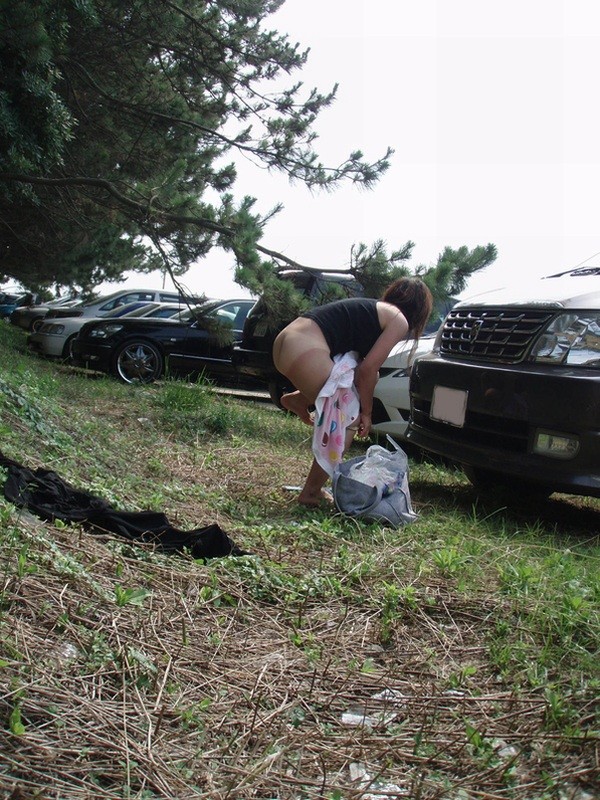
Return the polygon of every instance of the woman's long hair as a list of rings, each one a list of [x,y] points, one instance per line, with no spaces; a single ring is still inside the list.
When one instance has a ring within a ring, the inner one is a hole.
[[[414,277],[405,277],[397,280],[387,287],[380,300],[394,305],[403,313],[407,320],[409,327],[409,337],[417,341],[422,334],[432,313],[433,305],[433,298],[430,290],[421,279]]]

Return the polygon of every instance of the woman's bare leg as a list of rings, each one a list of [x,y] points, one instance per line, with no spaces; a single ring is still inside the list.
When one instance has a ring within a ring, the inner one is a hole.
[[[352,427],[347,427],[345,431],[345,439],[344,456],[348,451],[354,438],[358,431],[359,428],[353,426],[358,424],[355,420]]]
[[[323,470],[314,458],[304,486],[298,498],[298,502],[303,505],[314,506],[321,504],[324,500],[331,501],[331,497],[322,490],[330,476]],[[345,447],[344,454],[347,452],[357,431],[357,428],[347,428],[345,434]]]
[[[312,404],[315,400],[330,374],[333,365],[328,346],[318,326],[312,321],[306,318],[298,318],[288,326],[276,337],[273,348],[273,359],[277,370],[289,379],[293,386]],[[290,401],[295,404],[295,400]]]
[[[273,350],[273,357],[277,369],[289,379],[296,389],[280,398],[282,406],[296,414],[304,422],[312,425],[313,423],[307,408],[314,403],[330,374],[333,364],[328,346],[318,326],[312,321],[305,318],[299,318],[292,323],[276,338]],[[298,503],[309,506],[319,506],[325,499],[332,499],[322,490],[330,476],[320,466],[317,461],[313,460],[305,483],[298,497]],[[354,434],[354,430],[346,441],[347,447]]]
[[[311,404],[309,400],[298,390],[285,394],[280,398],[281,405],[287,410],[295,414],[304,422],[309,425],[313,425],[313,420],[311,417],[308,409]]]
[[[323,488],[329,477],[327,473],[321,468],[314,458],[305,483],[298,498],[299,504],[309,506],[317,506],[330,497],[323,492]]]

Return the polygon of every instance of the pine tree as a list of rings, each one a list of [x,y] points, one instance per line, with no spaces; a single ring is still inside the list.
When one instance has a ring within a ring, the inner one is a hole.
[[[236,280],[256,293],[266,294],[275,317],[281,319],[303,309],[303,297],[277,278],[280,266],[301,266],[268,248],[263,241],[264,228],[280,208],[263,215],[257,211],[255,198],[234,199],[236,172],[233,159],[238,152],[309,187],[333,189],[345,180],[370,188],[388,167],[391,149],[371,163],[357,150],[333,168],[322,164],[315,149],[315,120],[335,100],[336,86],[330,92],[306,91],[300,81],[278,90],[283,78],[301,70],[309,55],[283,35],[268,29],[267,19],[285,0],[60,0],[0,0],[0,272],[35,290],[55,284],[88,290],[106,280],[117,280],[127,271],[169,270],[174,280],[215,246],[230,252],[237,265]],[[470,274],[495,259],[495,247],[443,251],[434,268],[408,268],[413,242],[389,253],[382,241],[355,247],[351,269],[368,294],[376,297],[393,278],[412,273],[423,275],[438,298],[458,292]]]
[[[260,242],[266,220],[253,210],[253,199],[234,202],[235,167],[230,159],[237,151],[312,187],[334,187],[344,179],[366,186],[373,185],[387,166],[389,153],[369,164],[358,150],[333,169],[321,164],[314,149],[314,123],[319,113],[333,102],[336,92],[305,91],[299,82],[277,92],[271,88],[275,81],[302,68],[308,55],[264,23],[284,0],[83,0],[5,0],[0,7],[0,66],[5,79],[0,98],[0,245],[2,272],[31,285],[53,283],[86,285],[119,275],[126,269],[155,269],[159,258],[177,275],[216,245],[231,251],[239,263],[241,280],[254,285],[257,274],[273,272],[273,256]]]

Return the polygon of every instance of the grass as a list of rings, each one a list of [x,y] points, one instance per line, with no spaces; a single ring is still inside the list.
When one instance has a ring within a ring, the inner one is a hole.
[[[421,459],[411,460],[411,496],[420,519],[399,530],[363,524],[327,510],[302,510],[283,486],[301,484],[310,461],[308,428],[269,406],[216,395],[208,385],[172,381],[137,388],[46,362],[29,354],[21,331],[0,325],[0,431],[3,454],[32,468],[45,467],[123,510],[160,509],[180,529],[219,523],[250,556],[199,562],[68,525],[44,523],[0,498],[0,710],[3,742],[0,751],[0,795],[8,798],[223,799],[260,798],[346,800],[357,798],[584,800],[598,796],[599,594],[600,504],[595,499],[561,496],[506,505],[506,498],[478,497],[460,472]]]

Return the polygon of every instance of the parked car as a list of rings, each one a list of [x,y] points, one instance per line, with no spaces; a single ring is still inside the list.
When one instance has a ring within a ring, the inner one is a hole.
[[[405,439],[410,415],[410,403],[409,384],[411,368],[415,358],[431,351],[435,340],[435,336],[422,336],[413,352],[414,340],[407,340],[396,345],[380,369],[379,376],[373,395],[372,428],[373,434],[380,436],[389,435],[397,439]]]
[[[187,298],[176,292],[160,290],[134,289],[116,291],[115,292],[90,302],[79,303],[74,306],[65,309],[58,307],[50,309],[46,315],[45,319],[54,319],[62,317],[74,317],[79,316],[90,317],[101,317],[105,316],[120,306],[136,301],[153,302],[165,302],[176,303],[199,302],[200,298]]]
[[[31,292],[17,292],[13,293],[5,292],[0,292],[0,319],[8,319],[14,310],[20,307],[32,304],[36,298]]]
[[[457,302],[456,298],[449,298],[448,300],[437,305],[432,316],[416,346],[413,340],[406,340],[395,346],[379,371],[379,378],[374,389],[372,419],[372,430],[375,435],[389,435],[397,439],[405,440],[410,414],[410,402],[409,383],[412,366],[416,358],[430,352],[433,348],[436,336],[441,324],[447,313]]]
[[[168,372],[173,374],[196,375],[205,371],[210,374],[232,376],[231,354],[233,342],[241,338],[244,321],[255,301],[246,299],[210,301],[182,312],[177,319],[128,318],[95,320],[86,323],[71,345],[74,364],[111,374],[126,383],[148,383],[156,380]]]
[[[71,345],[85,323],[91,320],[87,317],[67,317],[58,319],[43,320],[39,330],[29,335],[27,339],[28,346],[42,355],[71,360]],[[94,318],[97,320],[125,317],[147,317],[164,319],[172,317],[181,311],[181,305],[174,303],[168,303],[138,301],[118,307],[105,317]]]
[[[562,492],[600,497],[600,267],[586,267],[543,278],[532,284],[487,293],[459,303],[450,311],[439,333],[432,353],[416,360],[410,379],[411,420],[406,438],[413,444],[464,465],[467,476],[477,487],[504,486],[515,492]]]
[[[241,341],[233,347],[233,363],[237,373],[261,381],[268,390],[272,400],[276,405],[280,405],[280,396],[291,388],[286,378],[275,369],[272,358],[272,348],[275,337],[285,325],[274,325],[269,317],[269,311],[266,300],[262,297],[257,300],[247,317]],[[318,305],[330,298],[332,286],[342,291],[343,295],[348,297],[362,295],[363,288],[350,273],[313,270],[282,270],[278,276],[292,282],[310,301],[311,305]]]
[[[21,306],[14,309],[10,315],[10,323],[29,331],[34,331],[38,329],[43,321],[46,315],[51,309],[60,307],[67,308],[81,302],[78,298],[68,296],[43,303]]]

